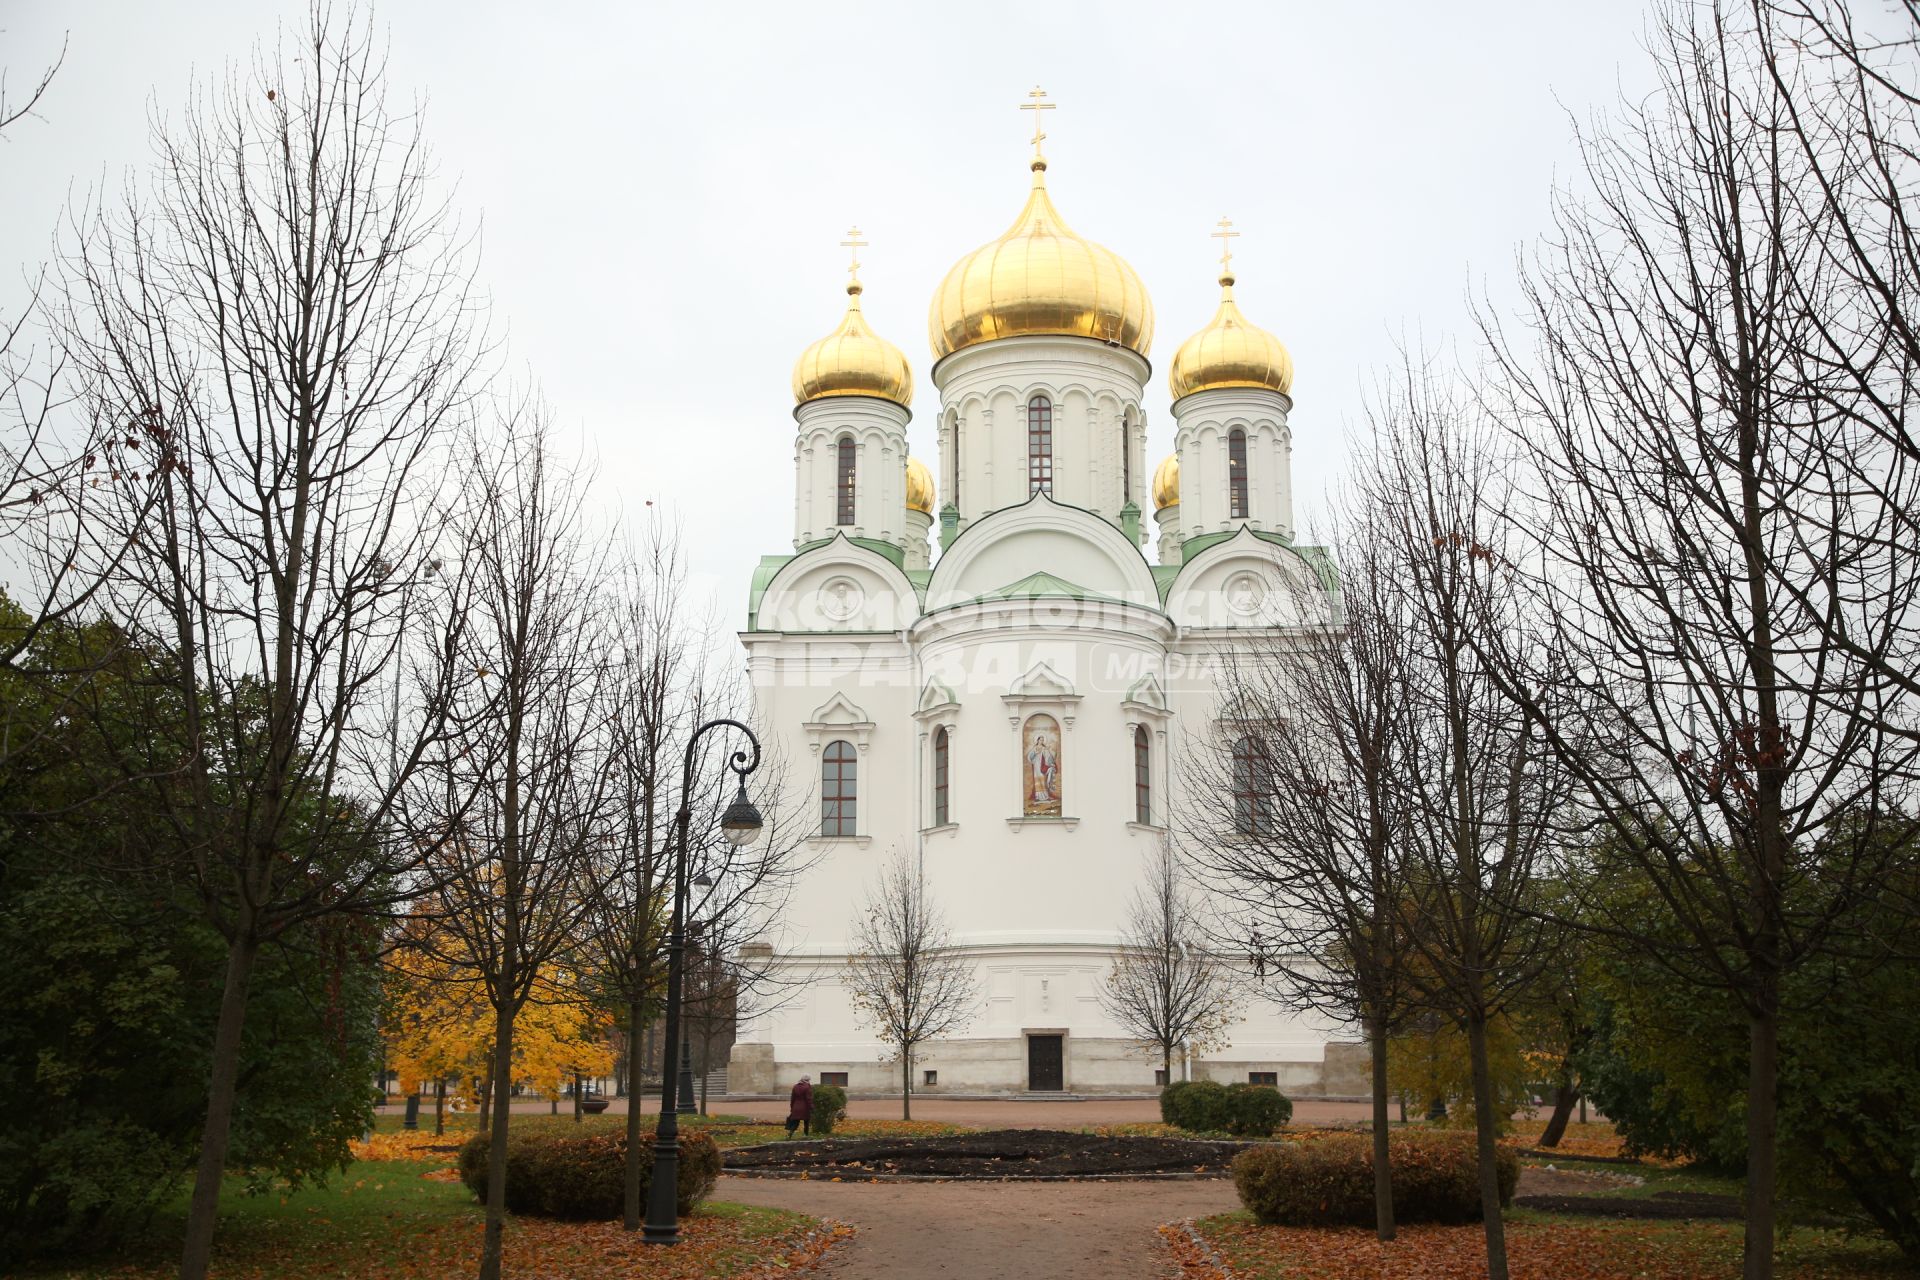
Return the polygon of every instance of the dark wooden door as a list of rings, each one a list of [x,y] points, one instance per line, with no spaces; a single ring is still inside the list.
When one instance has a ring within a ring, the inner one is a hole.
[[[1058,1035],[1030,1035],[1028,1039],[1029,1057],[1029,1091],[1063,1091],[1063,1037]]]

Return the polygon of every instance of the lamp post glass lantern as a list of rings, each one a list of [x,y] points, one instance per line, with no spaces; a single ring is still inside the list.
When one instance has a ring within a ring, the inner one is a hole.
[[[669,964],[662,1061],[663,1082],[660,1114],[656,1129],[643,1239],[650,1244],[678,1244],[677,1178],[679,1158],[678,1117],[680,1102],[676,1095],[684,1091],[687,1109],[692,1110],[690,1056],[679,1039],[684,968],[686,905],[689,889],[689,834],[694,765],[698,743],[707,732],[724,727],[736,729],[747,738],[750,750],[734,750],[726,765],[738,778],[738,792],[722,813],[719,824],[724,837],[737,848],[751,842],[762,828],[763,819],[746,792],[745,779],[760,765],[761,745],[749,727],[734,719],[717,719],[701,725],[691,736],[684,752],[681,803],[675,822],[676,847],[673,858],[674,892],[669,949]],[[704,874],[690,882],[701,886],[712,883]],[[676,1055],[686,1064],[682,1072],[673,1070]]]

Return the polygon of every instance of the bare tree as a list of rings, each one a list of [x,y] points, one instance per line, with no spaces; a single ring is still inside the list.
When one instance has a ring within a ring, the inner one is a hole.
[[[500,1276],[515,1020],[530,1001],[559,998],[552,984],[558,963],[573,956],[598,891],[606,847],[614,839],[612,630],[603,593],[608,574],[606,538],[586,520],[588,477],[556,458],[549,413],[527,395],[505,403],[498,432],[472,434],[461,464],[473,489],[470,503],[457,519],[461,569],[471,585],[474,609],[457,658],[465,675],[452,711],[461,728],[459,750],[446,758],[447,791],[477,796],[465,812],[434,815],[457,832],[435,863],[440,879],[430,899],[436,937],[448,940],[446,962],[469,966],[494,1013],[489,1175],[481,1280]]]
[[[359,14],[315,10],[292,48],[258,50],[251,68],[197,97],[178,124],[155,124],[156,165],[149,181],[78,225],[65,265],[60,330],[88,420],[136,439],[140,457],[87,484],[109,498],[96,509],[106,532],[81,547],[107,584],[102,601],[141,649],[168,656],[164,702],[184,726],[188,749],[156,771],[130,757],[121,767],[185,857],[181,870],[229,947],[208,1080],[208,1104],[180,1274],[194,1280],[206,1272],[230,1130],[253,964],[263,945],[316,916],[386,909],[433,848],[401,833],[394,816],[423,759],[442,747],[450,676],[444,653],[423,645],[409,669],[414,693],[396,721],[387,711],[407,602],[437,589],[421,573],[440,553],[430,512],[443,473],[445,429],[467,402],[477,315],[458,233],[432,189],[417,112],[390,117],[382,90],[383,59]],[[457,609],[443,633],[458,635]]]
[[[1540,732],[1475,645],[1477,629],[1498,631],[1514,651],[1532,656],[1533,636],[1513,606],[1503,495],[1505,468],[1485,428],[1476,426],[1470,401],[1427,363],[1408,358],[1374,410],[1375,442],[1362,487],[1399,587],[1393,609],[1403,647],[1403,710],[1397,759],[1398,815],[1405,824],[1407,975],[1419,986],[1423,1003],[1463,1027],[1469,1047],[1489,1276],[1503,1280],[1509,1273],[1496,1166],[1499,1114],[1492,1079],[1487,1030],[1529,989],[1550,957],[1555,935],[1537,919],[1535,878],[1559,843],[1568,786]],[[1529,678],[1550,682],[1559,674],[1538,663]]]
[[[1186,757],[1186,856],[1221,902],[1233,938],[1249,947],[1257,977],[1276,1000],[1360,1025],[1370,1050],[1377,1234],[1384,1240],[1396,1236],[1389,1162],[1388,1041],[1414,1002],[1405,914],[1409,855],[1401,774],[1405,764],[1407,659],[1398,577],[1382,510],[1361,504],[1342,511],[1336,546],[1337,584],[1301,565],[1276,575],[1271,597],[1285,602],[1270,633],[1246,635],[1216,663],[1227,731],[1199,741]]]
[[[854,947],[842,979],[856,1014],[892,1050],[901,1067],[903,1118],[911,1119],[911,1082],[915,1052],[925,1043],[963,1030],[975,1016],[979,992],[972,962],[955,947],[941,913],[917,867],[905,853],[896,850],[867,897],[854,924]]]
[[[625,1012],[631,1064],[642,1060],[637,1045],[664,997],[673,885],[671,835],[679,805],[686,744],[701,723],[715,717],[742,718],[748,693],[721,657],[720,636],[711,616],[689,607],[685,555],[677,525],[658,513],[647,518],[620,572],[612,732],[613,835],[602,880],[581,945],[600,987]],[[688,976],[696,994],[683,1001],[692,1031],[710,1041],[720,1035],[726,1015],[700,992],[699,979],[725,976],[737,999],[751,1006],[779,984],[770,965],[743,963],[733,955],[741,945],[773,935],[806,859],[802,855],[803,834],[786,823],[784,764],[766,752],[752,782],[766,824],[759,839],[740,847],[717,834],[719,812],[733,796],[722,789],[726,744],[712,742],[708,756],[696,761],[691,795],[689,918],[701,924],[703,943],[694,958],[720,971],[689,965]],[[641,1176],[650,1153],[641,1138],[642,1104],[634,1066],[627,1116],[625,1229],[641,1229]]]
[[[1878,940],[1845,936],[1856,905],[1898,879],[1887,874],[1910,850],[1889,821],[1914,798],[1913,492],[1900,467],[1911,359],[1867,376],[1886,326],[1845,334],[1866,311],[1840,187],[1858,175],[1845,163],[1820,172],[1791,140],[1801,113],[1764,19],[1716,7],[1664,9],[1655,29],[1660,90],[1587,141],[1581,191],[1560,200],[1556,234],[1527,272],[1527,349],[1486,325],[1511,398],[1502,406],[1535,474],[1529,576],[1535,619],[1552,630],[1546,653],[1513,654],[1497,627],[1482,631],[1494,665],[1612,836],[1611,847],[1654,887],[1687,943],[1660,943],[1600,898],[1581,914],[1688,981],[1724,990],[1749,1027],[1747,1216],[1743,1274],[1753,1280],[1773,1273],[1777,1085],[1783,977],[1831,948],[1868,955]]]
[[[1239,977],[1210,949],[1208,936],[1171,845],[1163,842],[1148,865],[1147,876],[1132,898],[1124,936],[1112,967],[1098,993],[1102,1008],[1130,1035],[1161,1056],[1163,1080],[1171,1084],[1173,1055],[1185,1045],[1199,1051],[1227,1044],[1226,1031],[1237,1019],[1240,1004]]]

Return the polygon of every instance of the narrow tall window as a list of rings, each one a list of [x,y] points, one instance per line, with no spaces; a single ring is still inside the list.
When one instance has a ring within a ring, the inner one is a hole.
[[[1034,396],[1028,406],[1029,494],[1043,492],[1051,495],[1053,474],[1052,441],[1052,405],[1045,396]]]
[[[1235,808],[1235,828],[1240,835],[1262,834],[1269,826],[1269,812],[1267,790],[1270,774],[1266,762],[1265,746],[1259,739],[1250,736],[1238,739],[1233,745],[1232,762],[1233,771],[1232,790]]]
[[[825,747],[822,768],[822,812],[821,835],[831,837],[856,836],[857,770],[855,749],[848,741],[836,740]]]
[[[950,750],[948,729],[944,726],[936,729],[933,739],[933,826],[943,826],[949,823],[949,760]]]
[[[1119,442],[1122,465],[1122,491],[1120,497],[1120,505],[1122,509],[1131,499],[1131,478],[1130,421],[1123,415],[1119,425],[1120,437]]]
[[[1151,755],[1148,731],[1144,726],[1136,726],[1134,736],[1134,767],[1136,802],[1136,822],[1142,825],[1152,825],[1151,770]]]
[[[1245,432],[1237,428],[1230,433],[1228,442],[1229,456],[1229,481],[1230,513],[1233,518],[1248,518],[1248,474],[1246,440]]]
[[[837,451],[836,502],[836,524],[843,526],[852,526],[855,522],[856,444],[851,437],[842,437],[838,443]]]

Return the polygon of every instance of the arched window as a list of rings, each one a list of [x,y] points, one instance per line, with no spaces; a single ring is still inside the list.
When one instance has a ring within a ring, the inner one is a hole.
[[[1151,756],[1149,736],[1145,726],[1136,726],[1134,733],[1134,768],[1136,811],[1135,821],[1142,825],[1152,825],[1151,768]]]
[[[822,769],[822,837],[856,836],[857,769],[855,748],[846,740],[837,740],[828,744],[824,750]]]
[[[855,523],[856,445],[851,436],[840,438],[837,448],[836,505],[836,524],[849,527]]]
[[[1131,499],[1131,479],[1130,422],[1123,413],[1119,426],[1120,437],[1119,442],[1122,467],[1122,488],[1119,505],[1123,508]]]
[[[1269,807],[1268,790],[1270,779],[1265,746],[1259,739],[1249,736],[1237,739],[1233,745],[1233,768],[1232,789],[1235,811],[1235,831],[1243,835],[1255,835],[1266,831],[1269,825]]]
[[[949,731],[944,725],[935,730],[933,738],[933,826],[943,826],[949,823],[949,804],[950,754]]]
[[[1028,428],[1029,494],[1043,492],[1051,495],[1053,474],[1052,441],[1052,405],[1046,397],[1037,395],[1030,400],[1027,412]]]
[[[1249,516],[1248,501],[1248,474],[1246,436],[1243,430],[1235,428],[1228,437],[1230,515],[1234,518],[1245,518]]]
[[[961,466],[960,451],[960,422],[957,414],[949,414],[947,422],[947,482],[945,488],[948,503],[958,507],[959,495],[959,478]]]

